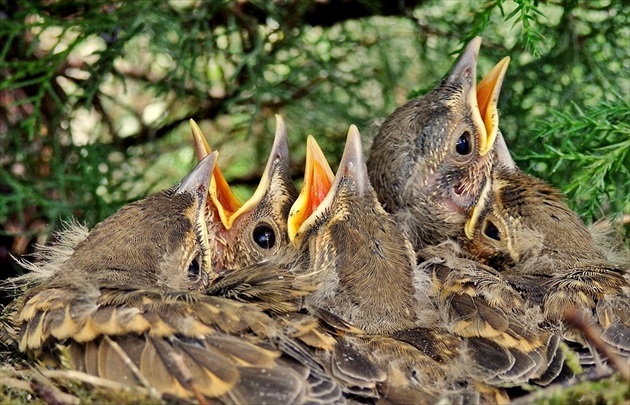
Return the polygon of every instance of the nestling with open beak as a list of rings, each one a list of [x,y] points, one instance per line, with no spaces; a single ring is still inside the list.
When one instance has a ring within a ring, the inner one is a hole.
[[[545,319],[554,324],[563,320],[567,310],[584,311],[602,330],[602,338],[614,347],[625,357],[630,357],[630,284],[628,280],[628,269],[622,265],[616,265],[610,261],[577,214],[570,209],[560,191],[540,179],[530,176],[518,169],[510,157],[503,140],[497,143],[499,160],[486,187],[465,226],[465,237],[461,238],[462,246],[477,259],[500,271],[502,277],[519,291],[532,307],[542,307]],[[563,335],[569,340],[588,345],[581,333],[567,324]]]
[[[476,84],[476,67],[481,38],[477,37],[470,42],[446,78],[433,90],[422,97],[410,101],[392,113],[384,122],[374,140],[367,164],[370,179],[385,209],[396,216],[398,222],[403,225],[415,249],[440,243],[448,238],[457,236],[466,220],[468,211],[476,201],[490,171],[493,156],[490,152],[498,131],[498,96],[509,61],[507,57],[497,64],[480,83]]]
[[[410,243],[399,237],[397,224],[381,207],[367,177],[359,133],[355,126],[351,126],[345,150],[335,179],[320,148],[311,136],[307,141],[307,162],[302,190],[291,210],[288,222],[289,238],[299,250],[299,255],[310,257],[310,269],[322,272],[323,284],[321,288],[308,299],[309,303],[330,311],[369,333],[392,333],[415,325],[413,273],[414,257]]]
[[[286,226],[289,210],[297,195],[297,191],[291,179],[289,171],[289,153],[286,128],[282,118],[276,114],[276,130],[273,145],[264,171],[259,184],[252,197],[243,204],[234,196],[219,167],[215,166],[210,186],[208,203],[212,214],[208,219],[214,230],[212,265],[216,272],[249,266],[275,254],[288,243]],[[197,157],[203,159],[211,150],[199,127],[191,119],[191,125]]]

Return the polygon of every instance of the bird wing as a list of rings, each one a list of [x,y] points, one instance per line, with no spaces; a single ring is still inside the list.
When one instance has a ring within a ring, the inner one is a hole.
[[[540,328],[538,324],[543,318],[536,313],[524,311],[524,303],[519,293],[490,268],[464,258],[458,259],[450,257],[448,261],[433,259],[426,262],[423,269],[432,273],[434,294],[437,298],[450,332],[464,339],[468,354],[476,373],[488,384],[520,384],[528,382],[540,383],[553,381],[563,369],[564,355],[559,346],[559,340],[557,336]]]
[[[41,354],[58,345],[68,354],[74,368],[97,376],[127,384],[151,386],[161,392],[187,398],[214,397],[226,403],[258,403],[264,401],[276,403],[300,403],[312,400],[329,403],[339,400],[342,394],[339,386],[317,370],[319,360],[308,351],[295,358],[275,344],[284,328],[273,316],[271,312],[297,308],[293,302],[301,293],[284,294],[284,303],[273,303],[273,297],[290,288],[294,280],[273,275],[263,275],[262,270],[243,277],[251,288],[233,289],[229,285],[240,285],[234,275],[218,281],[219,286],[209,294],[200,292],[182,291],[139,290],[124,287],[46,286],[32,292],[16,318],[20,331],[18,339],[21,350]],[[275,288],[287,284],[277,291],[265,293],[265,285]],[[287,336],[281,337],[295,346],[302,344]],[[263,304],[254,302],[263,299],[270,301]]]
[[[546,284],[547,293],[544,298],[543,303],[545,318],[552,320],[564,320],[566,311],[570,309],[585,311],[588,315],[601,330],[601,338],[624,357],[630,358],[630,284],[625,277],[628,271],[624,268],[605,264],[580,264],[552,277]],[[583,345],[588,346],[580,331],[565,324],[565,337],[571,341],[577,341]]]

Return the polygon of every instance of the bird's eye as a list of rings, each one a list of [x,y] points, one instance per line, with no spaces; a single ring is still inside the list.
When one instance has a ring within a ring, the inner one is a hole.
[[[468,155],[471,151],[472,150],[471,143],[471,135],[469,131],[465,131],[458,139],[455,148],[458,154],[463,155]]]
[[[485,235],[490,238],[499,241],[501,240],[500,232],[496,226],[491,222],[487,221],[485,225],[484,232]]]
[[[200,269],[199,256],[196,256],[191,262],[189,265],[188,272],[189,278],[192,280],[196,280],[199,278],[200,274]]]
[[[267,224],[261,224],[256,226],[253,232],[253,239],[257,245],[264,249],[271,249],[275,244],[275,240],[276,238],[274,230]]]

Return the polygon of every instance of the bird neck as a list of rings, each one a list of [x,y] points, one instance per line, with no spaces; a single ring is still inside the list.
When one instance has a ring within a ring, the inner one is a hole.
[[[393,220],[381,210],[380,215],[372,221],[363,222],[349,218],[338,221],[331,225],[324,236],[328,241],[326,248],[318,253],[317,263],[327,262],[325,256],[331,257],[334,274],[328,274],[318,292],[314,294],[311,302],[328,310],[370,333],[381,333],[388,334],[414,326],[415,318],[413,268],[415,261],[411,246],[398,230]],[[365,209],[361,214],[366,218],[371,218]]]

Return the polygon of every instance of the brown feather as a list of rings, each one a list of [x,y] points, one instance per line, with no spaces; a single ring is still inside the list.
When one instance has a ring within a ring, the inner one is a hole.
[[[527,307],[534,308],[541,306],[546,320],[553,325],[563,325],[565,338],[586,347],[590,346],[581,331],[568,324],[564,324],[565,314],[570,310],[586,311],[603,331],[604,336],[617,335],[609,341],[625,357],[624,348],[630,346],[630,334],[607,333],[607,328],[614,324],[630,332],[630,284],[628,280],[628,269],[607,259],[606,255],[577,215],[568,206],[563,195],[551,185],[524,173],[515,167],[506,167],[499,165],[493,170],[491,187],[475,209],[478,215],[471,220],[474,229],[471,238],[462,237],[462,244],[474,257],[496,268],[504,279],[522,293]]]

